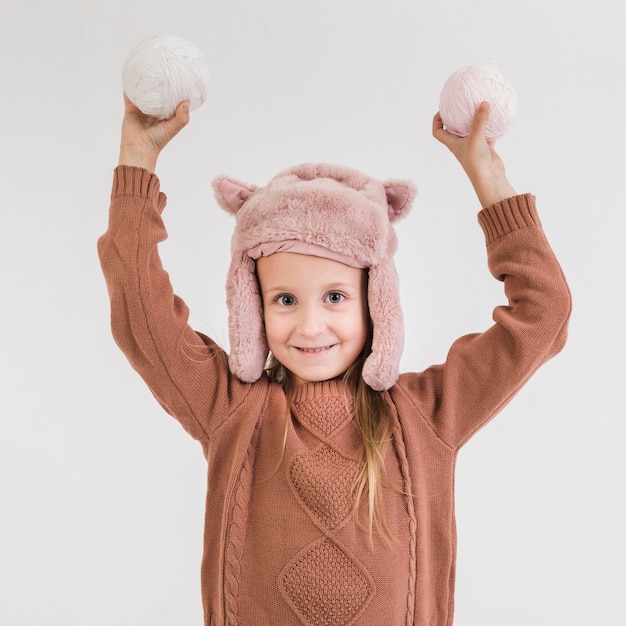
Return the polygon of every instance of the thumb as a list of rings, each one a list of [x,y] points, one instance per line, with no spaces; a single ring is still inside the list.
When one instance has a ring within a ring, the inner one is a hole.
[[[476,110],[470,130],[470,135],[477,137],[484,137],[486,126],[489,119],[491,106],[488,101],[484,101],[479,104]]]
[[[154,146],[160,150],[164,148],[188,123],[190,118],[189,109],[189,101],[183,101],[177,107],[174,115],[168,119],[161,122],[152,130],[152,139]]]
[[[164,122],[167,128],[169,136],[172,137],[182,130],[188,123],[190,119],[190,106],[189,101],[182,101],[177,107],[174,116]]]

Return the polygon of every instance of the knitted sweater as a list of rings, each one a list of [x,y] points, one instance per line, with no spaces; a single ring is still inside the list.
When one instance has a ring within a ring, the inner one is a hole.
[[[111,300],[112,327],[115,340],[161,404],[201,444],[207,461],[207,488],[202,576],[202,595],[206,625],[277,626],[394,626],[398,625],[443,626],[452,624],[455,569],[454,469],[458,448],[510,400],[536,369],[564,346],[571,302],[566,282],[542,231],[532,195],[515,196],[480,211],[479,221],[485,233],[491,274],[503,281],[509,304],[494,309],[494,325],[485,332],[462,337],[453,344],[445,362],[418,373],[405,373],[385,395],[394,419],[393,445],[387,450],[384,495],[386,519],[394,541],[390,546],[375,535],[373,545],[352,511],[351,487],[360,457],[360,441],[352,419],[350,398],[339,380],[301,385],[290,407],[281,386],[263,376],[257,383],[243,384],[229,373],[226,355],[210,339],[188,327],[188,308],[173,292],[156,247],[167,236],[161,217],[166,200],[156,176],[140,168],[120,167],[115,171],[108,231],[99,239],[99,253]]]

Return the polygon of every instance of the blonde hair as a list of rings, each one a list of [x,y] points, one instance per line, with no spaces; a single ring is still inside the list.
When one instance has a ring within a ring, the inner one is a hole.
[[[358,524],[362,524],[358,512],[364,498],[367,494],[368,514],[366,529],[372,544],[374,531],[387,543],[391,543],[392,539],[387,526],[384,507],[383,488],[385,473],[385,457],[388,447],[392,440],[393,424],[392,412],[383,395],[366,384],[361,375],[362,366],[371,350],[371,324],[366,343],[359,357],[344,374],[343,379],[352,393],[354,412],[354,421],[363,443],[363,450],[360,464],[352,488],[354,514]],[[295,394],[296,384],[293,374],[270,354],[266,370],[270,379],[281,384],[290,404]]]

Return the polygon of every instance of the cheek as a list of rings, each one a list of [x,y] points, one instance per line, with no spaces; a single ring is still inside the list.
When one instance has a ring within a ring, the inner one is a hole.
[[[360,306],[359,309],[353,313],[350,319],[345,321],[344,328],[351,336],[354,340],[360,342],[362,346],[367,338],[369,330],[369,313]]]
[[[269,311],[265,311],[264,314],[264,325],[266,337],[268,344],[275,342],[284,332],[284,323]]]
[[[369,341],[371,344],[372,326],[371,320],[367,306],[365,306],[362,313],[361,338],[361,345],[362,349]]]

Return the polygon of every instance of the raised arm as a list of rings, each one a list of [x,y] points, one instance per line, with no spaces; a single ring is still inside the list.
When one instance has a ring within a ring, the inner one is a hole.
[[[158,253],[158,245],[168,236],[161,215],[165,208],[166,197],[160,190],[159,180],[153,172],[161,150],[188,123],[189,115],[185,102],[179,106],[174,117],[163,122],[144,116],[127,100],[123,123],[119,166],[115,169],[107,230],[98,242],[98,251],[109,294],[111,306],[111,328],[116,342],[134,368],[141,376],[165,410],[177,418],[190,434],[200,440],[207,440],[213,430],[230,415],[232,406],[240,402],[247,391],[229,376],[226,355],[210,340],[188,326],[189,312],[184,302],[174,292]]]
[[[479,428],[500,411],[540,366],[561,350],[566,340],[571,301],[567,282],[542,229],[532,194],[517,195],[507,179],[502,161],[495,152],[493,144],[484,140],[484,128],[488,115],[488,106],[481,106],[477,112],[471,132],[463,139],[444,130],[439,114],[433,119],[433,135],[451,150],[465,170],[483,207],[478,217],[486,239],[489,268],[494,278],[503,282],[507,302],[493,310],[494,324],[484,332],[462,336],[451,347],[444,364],[431,367],[419,374],[409,374],[402,377],[397,389],[401,393],[406,392],[423,418],[428,421],[439,438],[452,448],[458,448]]]

